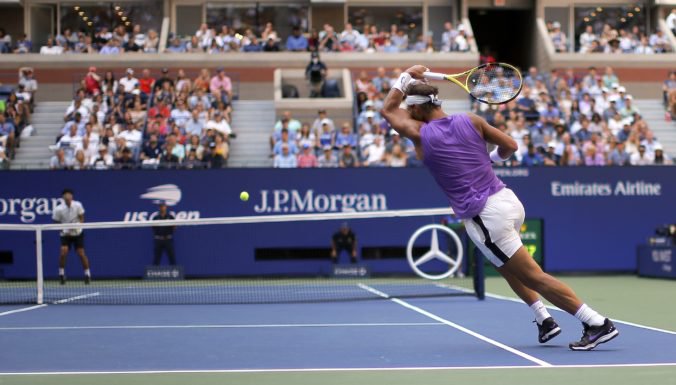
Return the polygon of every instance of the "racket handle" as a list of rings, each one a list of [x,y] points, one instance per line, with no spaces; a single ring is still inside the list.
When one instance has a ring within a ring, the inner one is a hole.
[[[445,80],[447,76],[441,73],[429,72],[424,72],[423,75],[426,79],[435,80]]]

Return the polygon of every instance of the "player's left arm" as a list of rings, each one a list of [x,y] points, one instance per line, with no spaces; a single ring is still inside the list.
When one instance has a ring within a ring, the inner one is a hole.
[[[491,125],[482,118],[474,114],[469,113],[469,115],[473,125],[486,142],[496,145],[496,149],[491,152],[491,160],[495,162],[500,162],[508,159],[518,150],[518,146],[515,140],[510,136],[504,133]]]

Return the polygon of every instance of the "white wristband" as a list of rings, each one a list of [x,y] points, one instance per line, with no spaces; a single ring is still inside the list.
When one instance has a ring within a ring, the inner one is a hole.
[[[505,159],[504,159],[499,155],[498,151],[498,147],[497,147],[492,151],[490,152],[489,156],[491,161],[496,162],[496,163],[505,161],[509,159],[509,157]]]
[[[406,94],[406,92],[410,82],[411,82],[412,78],[410,74],[406,72],[403,72],[395,82],[391,88],[396,89],[400,91],[405,94]]]

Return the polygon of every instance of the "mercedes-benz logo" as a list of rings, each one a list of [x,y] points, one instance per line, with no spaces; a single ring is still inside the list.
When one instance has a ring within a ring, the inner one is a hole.
[[[412,269],[420,276],[428,279],[437,280],[447,278],[456,272],[461,265],[463,256],[463,248],[461,240],[453,230],[445,226],[438,224],[431,224],[422,227],[415,231],[409,240],[407,248],[407,259]],[[428,231],[432,231],[430,246],[429,250],[420,257],[414,260],[413,249],[415,242],[419,236]],[[457,251],[455,258],[443,252],[439,247],[438,230],[449,235],[454,240]],[[441,260],[449,265],[449,270],[443,273],[437,275],[424,272],[418,267],[434,259]]]

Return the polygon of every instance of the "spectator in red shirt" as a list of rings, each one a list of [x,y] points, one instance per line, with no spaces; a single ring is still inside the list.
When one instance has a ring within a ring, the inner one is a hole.
[[[318,161],[316,156],[312,153],[312,149],[308,143],[303,144],[303,149],[302,153],[298,155],[297,168],[313,168],[318,167]]]
[[[146,68],[142,70],[142,76],[139,80],[139,86],[140,90],[143,94],[147,96],[151,95],[155,81],[156,80],[152,78],[150,74],[150,70]]]
[[[160,115],[165,119],[169,118],[171,114],[171,110],[170,109],[165,103],[163,99],[159,99],[156,105],[151,108],[148,113],[148,116],[152,117],[156,117]]]
[[[96,72],[96,67],[90,66],[84,79],[84,83],[86,91],[88,95],[97,95],[101,93],[101,78]]]

